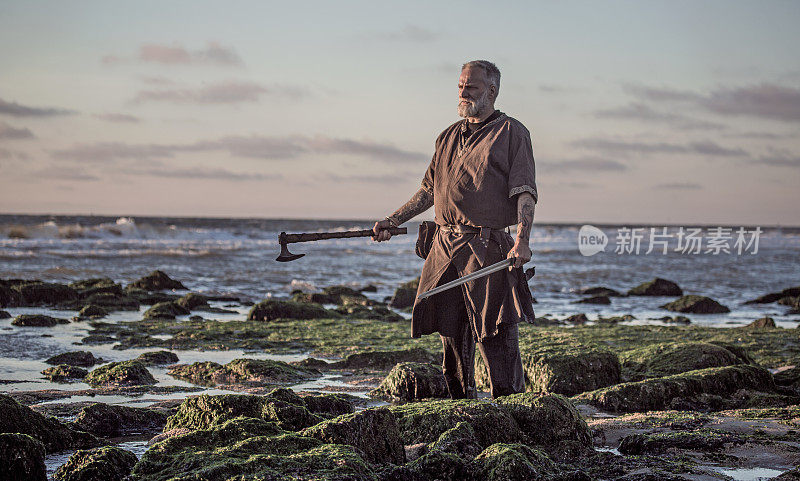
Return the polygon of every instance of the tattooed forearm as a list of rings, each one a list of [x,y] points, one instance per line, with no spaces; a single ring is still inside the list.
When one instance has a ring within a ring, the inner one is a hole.
[[[527,243],[529,240],[533,221],[535,206],[534,200],[531,194],[526,192],[524,192],[519,195],[517,204],[518,212],[517,238],[518,242],[523,242]]]
[[[388,218],[396,225],[400,225],[428,209],[434,205],[434,197],[432,193],[421,188],[410,200]]]

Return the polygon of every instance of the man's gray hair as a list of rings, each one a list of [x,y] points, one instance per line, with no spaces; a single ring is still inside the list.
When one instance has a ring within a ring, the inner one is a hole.
[[[474,60],[466,63],[462,65],[462,70],[468,67],[479,67],[483,69],[487,76],[491,84],[492,84],[496,87],[496,91],[499,92],[500,80],[501,75],[499,70],[495,64],[489,61],[485,60]]]

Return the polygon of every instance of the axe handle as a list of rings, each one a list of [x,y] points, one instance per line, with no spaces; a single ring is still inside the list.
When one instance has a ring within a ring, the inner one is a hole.
[[[284,244],[322,240],[341,238],[368,237],[375,235],[371,229],[360,230],[339,232],[306,233],[288,234],[282,232],[279,237],[279,243]],[[407,227],[395,228],[386,229],[393,235],[407,234]]]

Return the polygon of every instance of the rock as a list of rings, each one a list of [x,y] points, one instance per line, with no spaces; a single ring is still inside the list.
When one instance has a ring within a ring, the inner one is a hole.
[[[437,450],[433,450],[423,455],[406,466],[418,477],[410,477],[411,480],[459,480],[470,481],[475,479],[474,469],[471,462],[457,455]]]
[[[665,323],[678,324],[690,324],[691,320],[685,316],[664,316],[655,320],[661,321]]]
[[[532,325],[539,327],[545,327],[561,325],[566,323],[558,320],[559,319],[554,319],[546,317],[535,317]]]
[[[619,447],[620,452],[627,455],[661,454],[672,448],[699,451],[715,451],[721,449],[727,444],[743,444],[745,440],[734,434],[703,429],[698,431],[688,432],[681,432],[637,433],[628,435],[621,439]]]
[[[426,446],[425,451],[436,450],[456,454],[467,459],[471,459],[478,455],[482,450],[471,424],[461,421],[452,428],[442,433],[436,441]]]
[[[410,307],[412,307],[416,298],[419,282],[419,278],[416,279],[403,284],[398,287],[395,292],[389,303],[390,306],[399,309]]]
[[[143,313],[143,319],[175,319],[176,316],[186,315],[190,314],[190,311],[181,306],[175,301],[173,302],[160,302],[153,305]]]
[[[677,401],[703,395],[727,396],[742,389],[765,392],[773,392],[775,387],[772,377],[768,370],[758,366],[746,365],[737,365],[697,370],[674,375],[635,382],[628,382],[581,394],[572,398],[577,402],[587,403],[604,410],[615,412],[638,412],[669,409],[671,404]]]
[[[146,366],[159,365],[167,365],[176,363],[180,360],[177,355],[169,351],[162,350],[160,351],[156,351],[144,352],[135,359],[141,362]]]
[[[24,305],[24,301],[22,297],[19,292],[13,289],[6,281],[0,280],[0,307],[18,307]]]
[[[68,319],[56,318],[50,316],[37,314],[20,314],[10,323],[15,326],[34,327],[51,327],[60,324],[67,324],[71,322]]]
[[[128,476],[137,462],[137,458],[134,453],[114,446],[106,446],[87,450],[80,450],[71,455],[65,464],[59,467],[53,475],[53,481],[103,481],[122,480]]]
[[[585,313],[580,313],[567,317],[563,322],[580,325],[589,322],[589,320]]]
[[[667,376],[704,368],[730,366],[743,363],[738,356],[724,347],[709,343],[701,342],[677,342],[669,343],[654,344],[625,352],[620,355],[620,362],[628,381],[637,381],[647,378]]]
[[[94,369],[86,376],[85,381],[93,387],[106,386],[135,386],[156,384],[157,382],[144,365],[140,362],[135,360],[120,362],[112,362]]]
[[[327,443],[351,445],[364,454],[364,459],[374,463],[382,463],[403,464],[405,460],[405,452],[401,441],[399,428],[396,420],[391,411],[384,407],[367,409],[354,413],[341,416],[302,430],[298,434],[318,439]]]
[[[777,301],[778,304],[790,307],[794,309],[800,308],[800,296],[787,296],[783,297]]]
[[[90,367],[96,364],[103,362],[101,359],[95,357],[91,352],[85,351],[74,351],[57,355],[50,358],[45,361],[46,363],[54,365],[62,364],[66,364],[74,366],[86,367]]]
[[[2,310],[0,310],[0,319],[8,319],[12,317],[11,314],[6,311]]]
[[[159,270],[155,270],[146,276],[139,279],[129,284],[127,287],[142,289],[149,291],[170,290],[175,289],[180,290],[184,290],[187,288],[180,282],[172,279],[165,273]]]
[[[763,317],[752,322],[744,327],[754,329],[777,328],[773,318],[769,317]]]
[[[680,287],[674,282],[660,278],[655,278],[654,280],[643,283],[629,290],[627,295],[644,296],[682,296],[683,293]]]
[[[46,369],[40,372],[50,380],[58,382],[85,378],[88,373],[89,372],[85,369],[67,364],[62,364]]]
[[[358,290],[361,292],[369,292],[374,293],[378,291],[377,287],[371,284],[369,284]]]
[[[95,278],[74,282],[68,285],[78,293],[80,299],[85,299],[95,294],[101,293],[110,294],[117,296],[122,296],[123,294],[122,288],[120,284],[116,283],[110,278]]]
[[[629,314],[624,314],[626,315],[622,315],[607,317],[598,316],[596,324],[601,325],[615,325],[620,322],[633,320],[637,319],[633,315]]]
[[[783,386],[788,386],[798,388],[800,388],[800,366],[796,366],[778,372],[773,375],[774,381],[776,385]]]
[[[442,398],[448,396],[448,390],[440,367],[430,364],[410,362],[405,362],[396,365],[390,372],[377,389],[369,393],[374,396],[392,400],[409,401],[420,400],[426,398]]]
[[[575,301],[572,303],[581,304],[581,303],[588,304],[592,304],[609,305],[611,302],[609,297],[605,296],[595,296],[586,298]]]
[[[33,481],[47,481],[46,469],[44,460],[45,456],[45,446],[39,441],[26,434],[12,433],[1,433],[0,438],[0,479],[6,480]]]
[[[582,295],[599,296],[613,297],[614,296],[622,296],[621,293],[613,289],[605,287],[592,287],[579,290],[578,293]]]
[[[310,319],[338,317],[338,314],[328,310],[317,304],[275,300],[264,300],[252,307],[248,315],[248,320],[261,321],[270,321],[283,318],[290,319]]]
[[[177,365],[170,368],[168,374],[174,377],[205,385],[242,383],[279,384],[294,383],[313,378],[318,376],[319,372],[314,369],[301,368],[281,361],[250,359],[236,359],[223,366],[214,362],[197,362],[190,365]]]
[[[788,297],[795,297],[800,296],[800,286],[796,287],[788,288],[776,293],[769,293],[752,300],[747,301],[743,304],[751,304],[772,303],[778,301],[783,298]]]
[[[543,452],[518,443],[512,444],[497,443],[488,447],[475,458],[475,462],[480,466],[481,475],[480,479],[488,481],[520,481],[552,479],[559,471],[556,465]]]
[[[202,316],[198,315],[190,315],[188,319],[192,321],[203,321],[204,319]]]
[[[124,295],[118,295],[114,293],[106,292],[97,292],[80,301],[76,305],[92,305],[100,307],[108,311],[139,311],[140,303],[137,299]]]
[[[616,354],[606,349],[579,345],[577,346],[554,346],[526,351],[523,355],[523,364],[527,382],[526,391],[563,394],[569,396],[611,385],[620,382],[620,365]],[[480,356],[476,368],[476,385],[480,388],[488,389],[490,384],[487,369]]]
[[[730,312],[729,308],[725,307],[714,300],[705,296],[691,295],[687,295],[659,307],[669,310],[678,312],[703,314],[724,313]]]
[[[305,293],[301,291],[293,294],[292,297],[292,301],[305,303],[326,304],[338,304],[338,297],[320,293]]]
[[[432,353],[422,348],[412,348],[412,349],[388,351],[376,351],[352,354],[348,355],[344,360],[329,364],[328,366],[339,369],[363,369],[383,371],[390,369],[397,364],[403,362],[426,363],[441,363],[441,355]]]
[[[565,451],[573,451],[583,449],[590,449],[592,445],[592,438],[589,428],[577,410],[569,400],[559,395],[548,395],[542,396],[535,393],[521,393],[502,397],[497,400],[498,404],[513,418],[523,435],[522,439],[529,444],[540,446],[552,454],[559,454]]]
[[[19,293],[25,305],[54,305],[66,302],[73,301],[78,299],[78,293],[73,289],[63,284],[40,282],[31,282],[16,285],[12,288]]]
[[[200,308],[210,308],[208,301],[208,297],[199,294],[193,293],[189,293],[177,300],[175,303],[187,311],[191,311]]]
[[[165,412],[153,409],[141,408],[95,403],[82,409],[73,424],[76,428],[98,436],[107,437],[113,437],[156,432],[160,431],[165,425],[169,416]]]
[[[218,480],[248,479],[271,480],[306,479],[364,481],[377,479],[373,469],[355,448],[339,444],[325,444],[320,440],[280,430],[274,423],[247,417],[238,417],[211,427],[168,438],[148,449],[133,469],[133,479],[211,479]]]
[[[770,479],[769,481],[800,481],[800,467],[794,467],[796,468],[784,472],[778,476]]]
[[[56,452],[71,448],[81,448],[94,447],[100,445],[100,441],[91,434],[71,429],[66,425],[55,418],[45,416],[34,411],[28,407],[20,404],[9,396],[0,393],[0,433],[18,433],[28,435],[44,444],[46,452]],[[6,451],[0,450],[0,457]]]
[[[78,318],[83,319],[97,319],[105,317],[110,313],[106,309],[97,305],[91,304],[83,307],[78,313]]]
[[[129,286],[124,289],[125,295],[139,303],[146,305],[152,305],[161,302],[169,302],[176,301],[181,298],[181,296],[159,292],[151,292],[147,290]]]

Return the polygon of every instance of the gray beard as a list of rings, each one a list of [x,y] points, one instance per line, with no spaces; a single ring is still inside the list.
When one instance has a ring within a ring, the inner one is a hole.
[[[474,117],[478,117],[486,111],[489,107],[488,90],[481,98],[476,101],[468,101],[468,104],[464,105],[459,102],[457,110],[459,116],[463,118]]]

